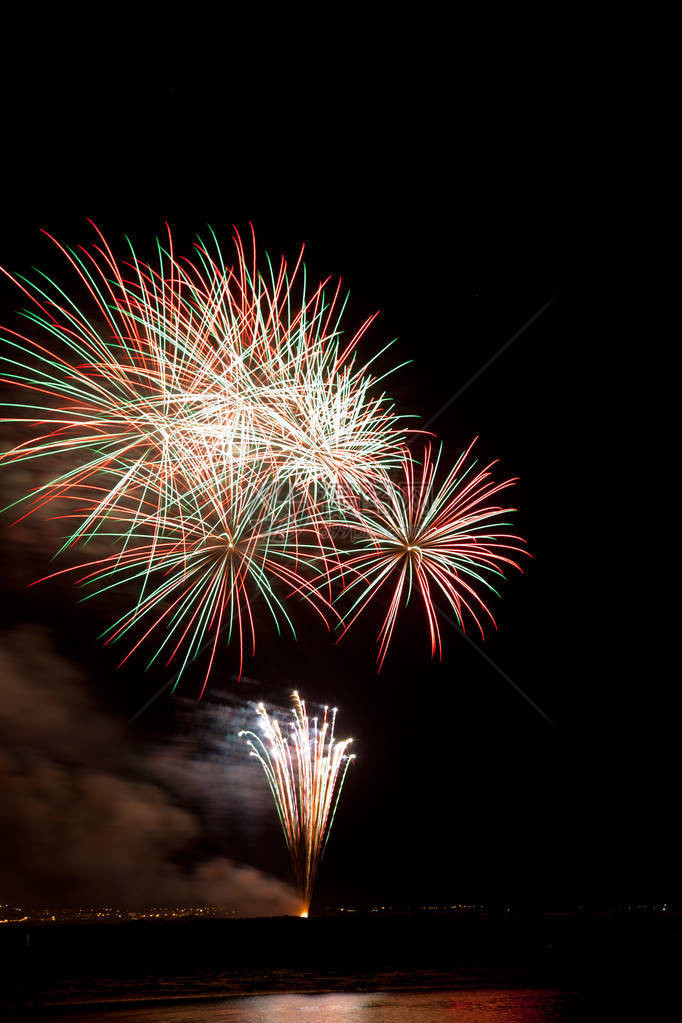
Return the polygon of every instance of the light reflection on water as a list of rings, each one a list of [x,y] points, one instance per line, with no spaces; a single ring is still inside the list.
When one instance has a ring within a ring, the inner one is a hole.
[[[451,1023],[558,1023],[564,1019],[564,1011],[572,1000],[566,993],[541,990],[481,990],[471,991],[343,993],[310,995],[288,994],[242,997],[200,1004],[168,1005],[109,1009],[62,1016],[61,1012],[50,1014],[54,1023],[76,1018],[83,1023],[328,1023]]]

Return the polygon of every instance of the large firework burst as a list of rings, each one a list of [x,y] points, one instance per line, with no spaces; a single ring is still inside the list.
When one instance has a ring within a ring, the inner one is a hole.
[[[141,262],[131,245],[126,259],[117,259],[100,232],[90,250],[56,244],[74,272],[82,301],[47,276],[11,278],[29,300],[29,331],[4,333],[2,380],[18,391],[5,419],[27,434],[0,457],[4,464],[60,465],[60,469],[13,502],[19,519],[52,505],[69,526],[59,551],[89,547],[97,537],[111,552],[82,562],[81,581],[88,595],[111,589],[135,593],[132,603],[105,634],[109,643],[127,636],[133,646],[153,646],[152,659],[182,657],[181,669],[207,648],[210,668],[221,631],[238,638],[241,662],[256,641],[252,600],[266,604],[276,624],[293,623],[287,604],[295,596],[314,606],[327,623],[339,616],[333,608],[337,588],[352,596],[348,625],[390,578],[395,585],[380,637],[380,664],[384,658],[401,601],[416,581],[423,598],[434,652],[441,647],[433,589],[441,590],[458,619],[486,608],[477,592],[509,559],[517,539],[494,533],[498,511],[486,501],[512,481],[494,485],[487,471],[470,479],[461,458],[437,493],[432,485],[435,468],[428,453],[419,478],[406,447],[407,430],[384,389],[384,373],[375,368],[381,352],[363,360],[359,348],[373,316],[349,337],[343,331],[346,302],[337,281],[310,287],[300,255],[291,272],[285,260],[258,270],[255,246],[249,255],[235,234],[235,258],[229,266],[213,234],[208,245],[198,238],[193,260],[176,257],[170,232],[151,263]],[[355,539],[352,548],[338,542],[338,526]]]

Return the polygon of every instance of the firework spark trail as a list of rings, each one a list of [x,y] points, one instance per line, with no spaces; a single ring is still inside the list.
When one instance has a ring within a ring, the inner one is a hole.
[[[292,717],[288,732],[283,732],[277,719],[271,718],[262,703],[256,706],[263,737],[251,731],[240,732],[264,770],[275,804],[291,860],[301,904],[301,916],[308,915],[317,872],[329,835],[348,768],[355,755],[346,752],[352,739],[336,740],[334,734],[336,708],[330,713],[325,706],[321,722],[317,717],[309,718],[304,701],[294,691]]]

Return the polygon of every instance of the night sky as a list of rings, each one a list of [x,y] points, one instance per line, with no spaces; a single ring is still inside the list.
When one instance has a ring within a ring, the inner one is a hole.
[[[483,73],[464,82],[437,62],[396,80],[358,67],[352,91],[341,77],[289,84],[273,107],[265,103],[265,84],[237,100],[230,85],[208,90],[168,77],[109,88],[41,82],[10,93],[0,239],[0,263],[16,273],[38,266],[71,280],[39,228],[65,241],[90,243],[92,216],[119,252],[124,232],[144,254],[168,219],[179,251],[209,222],[227,246],[232,226],[254,224],[259,249],[294,257],[304,241],[310,275],[340,274],[352,293],[347,322],[356,327],[377,308],[382,312],[364,343],[366,353],[397,336],[396,358],[412,361],[390,383],[399,407],[421,416],[444,441],[449,462],[478,434],[481,458],[500,458],[502,473],[520,476],[518,524],[533,555],[523,575],[511,574],[494,609],[499,628],[482,643],[443,625],[443,661],[430,662],[427,630],[416,606],[402,616],[382,674],[374,672],[378,609],[366,614],[339,646],[302,612],[297,643],[265,630],[238,686],[234,650],[219,655],[207,701],[194,703],[203,677],[198,664],[172,699],[165,693],[130,725],[125,724],[171,676],[161,668],[144,674],[142,658],[115,672],[116,657],[95,640],[113,606],[79,605],[68,581],[25,589],[46,567],[53,526],[36,521],[18,537],[2,525],[3,613],[0,683],[0,828],[0,901],[123,901],[229,898],[243,909],[286,909],[289,864],[257,771],[215,727],[249,699],[285,702],[294,684],[309,700],[339,704],[341,733],[355,736],[358,758],[350,774],[317,888],[316,905],[478,902],[547,908],[671,900],[677,857],[672,837],[677,801],[675,741],[678,727],[649,612],[653,584],[641,561],[653,556],[638,443],[647,432],[647,398],[633,388],[624,402],[623,361],[644,320],[646,295],[630,293],[624,310],[589,158],[594,121],[581,130],[572,89],[522,75],[508,88],[486,86]],[[0,321],[11,324],[21,301],[8,283],[0,286]]]

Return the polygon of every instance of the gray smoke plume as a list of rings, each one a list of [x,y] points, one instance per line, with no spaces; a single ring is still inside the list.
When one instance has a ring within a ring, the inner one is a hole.
[[[30,905],[117,905],[131,910],[151,905],[220,905],[247,916],[296,912],[297,902],[293,889],[264,872],[221,855],[201,855],[202,823],[185,790],[201,778],[195,770],[190,776],[170,753],[137,751],[133,738],[116,718],[102,710],[88,690],[86,677],[56,652],[44,632],[36,627],[24,627],[5,636],[0,651],[0,899]],[[206,769],[208,777],[216,778],[216,763]]]

